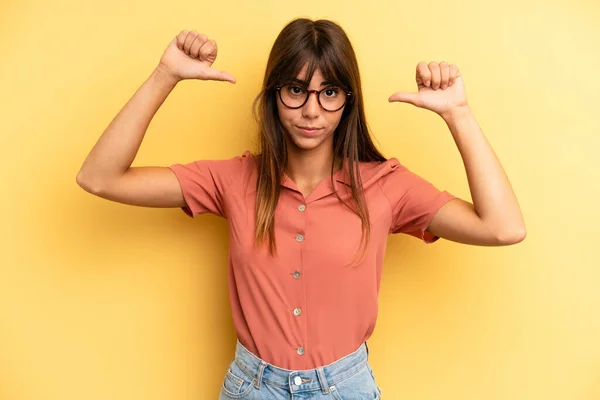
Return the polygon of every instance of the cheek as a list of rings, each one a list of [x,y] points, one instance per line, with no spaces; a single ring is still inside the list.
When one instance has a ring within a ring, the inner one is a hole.
[[[284,112],[281,105],[278,100],[277,105],[277,109],[278,117],[281,119],[279,120],[283,120],[284,116]]]
[[[279,119],[283,125],[288,125],[291,123],[289,122],[292,118],[291,111],[294,111],[289,109],[284,106],[278,101],[277,104],[278,115]]]
[[[337,128],[341,120],[342,114],[341,110],[340,112],[335,114],[336,115],[331,115],[328,121],[329,126],[333,129]]]

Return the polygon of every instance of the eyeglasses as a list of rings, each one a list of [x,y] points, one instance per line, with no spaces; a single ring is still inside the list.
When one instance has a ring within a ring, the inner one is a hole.
[[[321,90],[307,90],[299,86],[290,84],[288,85],[280,86],[275,88],[279,93],[279,97],[281,101],[287,108],[294,109],[300,108],[305,105],[311,93],[316,93],[319,105],[326,111],[333,112],[340,110],[346,103],[348,98],[352,95],[352,92],[347,92],[338,87],[332,86],[327,87]]]

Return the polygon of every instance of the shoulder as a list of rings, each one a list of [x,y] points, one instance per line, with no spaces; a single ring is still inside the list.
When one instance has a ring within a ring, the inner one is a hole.
[[[374,183],[380,183],[389,179],[390,175],[400,168],[401,166],[400,162],[395,158],[391,158],[384,161],[360,162],[360,173],[363,186]]]
[[[248,150],[246,150],[240,155],[230,158],[229,161],[234,169],[238,172],[245,172],[256,168],[257,156]]]
[[[194,162],[198,165],[204,164],[209,168],[219,173],[230,175],[234,178],[238,177],[242,174],[255,168],[256,160],[256,156],[248,150],[246,150],[241,155],[237,155],[229,158],[208,160],[199,160]]]
[[[224,185],[229,185],[238,181],[251,174],[255,169],[255,157],[250,151],[246,150],[240,155],[232,157],[220,159],[203,159],[185,163],[179,163],[169,166],[181,180],[185,180],[200,184],[212,183]]]
[[[392,199],[400,198],[409,192],[415,192],[415,194],[432,186],[430,182],[414,172],[396,158],[391,158],[385,161],[377,162],[364,163],[362,176],[365,183],[370,184],[377,184],[385,196]]]
[[[229,158],[214,160],[210,160],[207,162],[218,163],[224,166],[228,166],[232,168],[243,169],[252,168],[252,166],[256,160],[256,156],[251,152],[249,150],[245,150],[241,155],[237,155]]]
[[[222,178],[230,183],[234,183],[248,181],[252,176],[257,174],[258,164],[259,157],[258,157],[248,150],[245,150],[242,154],[226,159],[211,161],[211,166],[216,173],[222,176]]]

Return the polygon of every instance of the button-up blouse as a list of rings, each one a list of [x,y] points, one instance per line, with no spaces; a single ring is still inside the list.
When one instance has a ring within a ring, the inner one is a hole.
[[[255,221],[254,211],[258,171],[257,156],[245,151],[241,156],[220,160],[204,160],[169,166],[179,181],[186,204],[182,209],[190,217],[205,213],[212,213],[227,219],[229,223],[228,285],[233,322],[238,341],[257,356],[272,365],[291,370],[311,369],[329,364],[353,352],[372,335],[376,323],[382,268],[388,233],[405,233],[431,244],[440,238],[426,231],[437,210],[456,197],[446,191],[442,191],[392,158],[384,162],[361,162],[359,167],[366,202],[370,216],[371,234],[367,255],[358,266],[348,266],[355,256],[361,240],[361,219],[336,198],[329,176],[325,179],[305,198],[293,181],[286,175],[282,178],[280,197],[276,208],[274,224],[277,252],[273,257],[266,246],[254,247]],[[346,168],[334,173],[334,186],[341,198],[351,203],[347,189],[350,184]]]

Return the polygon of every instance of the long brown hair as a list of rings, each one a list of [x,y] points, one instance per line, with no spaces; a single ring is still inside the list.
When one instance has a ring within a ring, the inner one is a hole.
[[[287,155],[284,129],[278,117],[275,87],[296,77],[304,65],[308,63],[306,81],[311,82],[314,71],[318,68],[326,79],[332,81],[337,86],[351,92],[333,139],[334,155],[331,172],[332,186],[338,199],[360,217],[362,224],[362,234],[359,249],[363,250],[361,260],[364,258],[370,237],[370,220],[362,188],[362,183],[357,162],[386,161],[385,157],[378,151],[372,141],[366,123],[358,64],[355,53],[349,39],[343,29],[337,24],[328,20],[312,20],[304,18],[298,18],[288,23],[279,34],[274,43],[269,56],[261,92],[257,96],[253,105],[253,115],[259,127],[259,142],[258,173],[255,215],[256,219],[255,234],[255,244],[264,243],[267,239],[271,255],[276,249],[274,230],[274,218],[280,192],[280,184],[287,161]],[[353,204],[349,205],[341,199],[333,184],[333,176],[336,160],[342,161],[342,165],[348,165]]]

